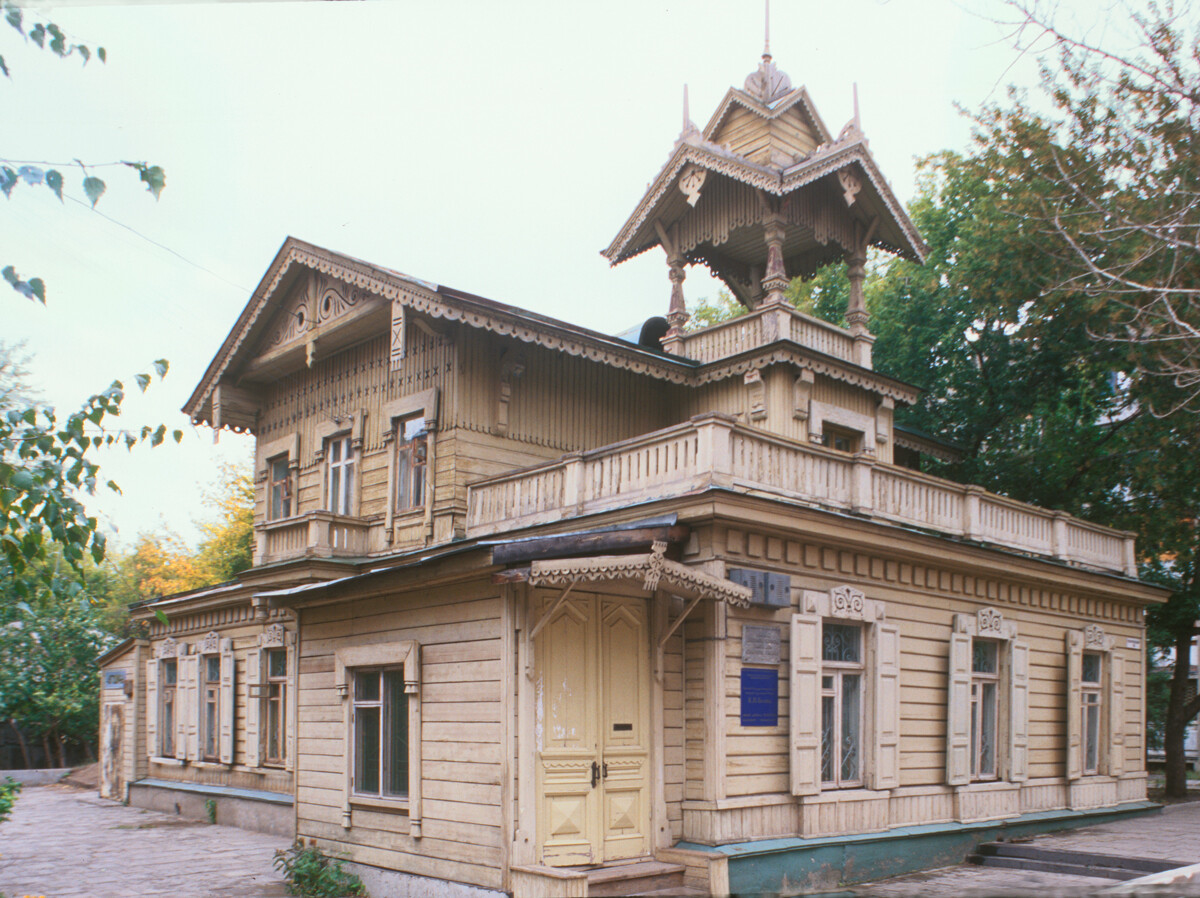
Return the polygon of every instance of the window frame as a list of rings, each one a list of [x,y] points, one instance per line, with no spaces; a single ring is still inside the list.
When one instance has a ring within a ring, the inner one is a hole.
[[[352,516],[355,510],[354,492],[358,485],[355,473],[358,466],[358,456],[352,435],[347,431],[327,437],[324,444],[325,452],[325,484],[324,493],[326,509],[335,515]]]
[[[284,646],[264,647],[260,656],[262,666],[261,693],[261,731],[260,766],[285,767],[288,758],[287,743],[287,717],[289,685],[288,657],[290,648]],[[273,704],[278,706],[276,739],[278,748],[278,756],[271,756],[270,749],[272,735],[271,708]],[[283,675],[272,675],[271,659],[273,655],[283,656]]]
[[[408,766],[408,711],[409,697],[404,688],[402,664],[385,667],[353,667],[350,692],[353,750],[350,756],[353,797],[389,800],[407,800],[409,796],[410,777]],[[374,771],[375,785],[374,790],[365,788],[363,780],[368,776],[362,761],[364,750],[362,719],[364,712],[378,710],[378,718],[374,736],[376,762]],[[397,758],[389,748],[394,744],[396,726],[402,727],[405,758]],[[375,699],[360,697],[360,688],[369,678],[375,681],[377,692]],[[399,791],[391,789],[397,763],[402,763],[404,776],[403,790]],[[400,674],[399,695],[396,694],[396,674]]]
[[[866,651],[867,634],[865,626],[857,622],[831,618],[822,620],[821,695],[821,731],[822,735],[821,756],[821,789],[841,789],[862,787],[864,780],[865,736],[866,732],[866,691],[867,684]],[[856,734],[857,744],[857,776],[843,778],[845,729],[845,679],[849,676],[858,677]],[[851,629],[857,634],[857,661],[830,660],[825,654],[825,639],[831,625]],[[831,699],[834,715],[831,732],[836,736],[832,759],[833,779],[826,779],[824,774],[826,722],[825,717],[826,699]],[[828,688],[825,684],[826,677],[833,681]]]
[[[1082,770],[1084,775],[1098,775],[1101,767],[1103,726],[1105,706],[1103,698],[1104,656],[1101,652],[1085,651],[1082,654],[1080,695],[1081,703],[1081,748]],[[1095,658],[1097,677],[1093,681],[1086,678],[1089,658]],[[1093,720],[1095,724],[1094,733],[1092,725]]]
[[[1029,646],[1018,640],[1017,626],[994,607],[983,607],[973,614],[955,613],[949,641],[948,675],[946,709],[946,783],[954,787],[969,787],[973,785],[1018,784],[1028,780],[1029,728]],[[974,715],[973,693],[975,685],[996,683],[994,774],[980,771],[979,755],[983,742],[978,728],[982,723],[981,715]],[[975,671],[975,645],[978,640],[997,644],[995,674]]]
[[[158,744],[158,758],[175,758],[179,707],[178,701],[179,671],[178,659],[173,657],[159,659],[157,728]],[[169,668],[174,674],[173,681],[168,684],[166,674]],[[169,718],[169,726],[163,723]]]
[[[391,499],[394,513],[399,516],[423,510],[428,500],[429,488],[428,477],[429,446],[431,433],[425,414],[421,411],[394,419],[395,433],[393,440],[393,462],[395,474]],[[420,421],[421,428],[409,438],[403,437],[407,423]],[[408,459],[402,469],[401,458]],[[402,496],[411,500],[402,504]]]
[[[1125,656],[1117,647],[1117,640],[1097,624],[1088,624],[1081,629],[1065,631],[1066,670],[1066,778],[1070,783],[1086,777],[1120,777],[1125,771]],[[1090,697],[1098,707],[1094,766],[1088,763],[1087,703]],[[1088,681],[1083,680],[1084,658],[1095,655],[1099,661],[1098,680]]]
[[[439,390],[435,387],[387,402],[381,409],[379,438],[388,450],[388,489],[385,527],[389,536],[395,533],[394,528],[398,519],[412,525],[423,513],[428,540],[432,526],[432,511],[436,495],[436,478],[429,475],[436,470],[436,455],[439,407]],[[398,510],[398,483],[399,475],[397,457],[399,449],[394,444],[402,433],[400,421],[423,416],[426,436],[425,479],[422,504]]]
[[[1003,643],[998,640],[979,637],[972,637],[971,704],[971,740],[970,761],[971,781],[976,782],[990,782],[1000,779],[1000,738],[1002,731],[1002,669]],[[994,646],[993,670],[980,670],[977,665],[978,649],[982,646]],[[984,758],[986,748],[985,739],[985,727],[990,723],[992,733],[992,748],[990,769],[985,769]],[[990,713],[988,713],[986,695],[990,686],[992,694]]]
[[[863,592],[850,585],[838,585],[826,591],[801,590],[798,612],[792,614],[790,640],[789,761],[791,794],[799,796],[859,790],[883,795],[900,786],[899,735],[900,713],[900,627],[886,620],[884,602],[866,598]],[[858,626],[862,667],[859,701],[860,721],[859,778],[855,781],[844,781],[840,787],[822,780],[822,716],[823,634],[825,623]]]
[[[402,673],[407,708],[408,796],[363,793],[356,790],[355,762],[347,763],[343,784],[343,824],[350,827],[355,808],[388,811],[408,816],[409,835],[419,838],[421,830],[421,723],[420,646],[416,641],[408,640],[374,645],[344,646],[335,650],[334,678],[343,706],[344,756],[353,760],[358,755],[355,713],[355,687],[358,673],[376,671],[398,671]]]
[[[299,467],[299,435],[293,433],[268,442],[260,442],[256,450],[256,480],[262,484],[262,520],[268,523],[286,520],[299,514],[297,488],[297,478]],[[277,488],[285,495],[288,506],[285,514],[277,514],[276,492]],[[286,473],[275,468],[280,461],[286,462]]]
[[[199,657],[199,681],[197,685],[198,703],[198,726],[199,734],[197,754],[198,760],[219,764],[221,759],[222,692],[221,653],[201,653]],[[216,679],[209,679],[210,667],[215,661]],[[211,754],[208,750],[210,740],[213,748]],[[209,713],[210,705],[212,710],[211,721]]]

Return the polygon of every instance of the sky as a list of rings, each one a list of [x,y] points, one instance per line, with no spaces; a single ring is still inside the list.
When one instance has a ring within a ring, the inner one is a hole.
[[[57,22],[73,41],[107,49],[107,63],[55,59],[0,23],[0,50],[12,75],[0,84],[0,157],[11,162],[58,163],[66,178],[65,203],[45,189],[19,185],[0,207],[0,264],[47,281],[45,307],[0,288],[0,342],[22,342],[32,383],[43,401],[67,410],[119,378],[128,385],[159,357],[170,360],[169,376],[126,402],[125,425],[163,424],[184,429],[182,444],[103,454],[102,470],[123,488],[87,499],[119,547],[129,548],[140,533],[174,532],[193,542],[224,462],[247,462],[253,439],[194,427],[180,411],[287,235],[440,283],[613,334],[666,311],[670,288],[663,254],[651,253],[611,270],[601,255],[668,156],[681,129],[683,84],[689,85],[691,118],[702,128],[727,90],[756,68],[765,41],[762,0],[607,1],[603,3],[377,0],[357,3],[291,2],[40,6],[26,14]],[[834,134],[851,116],[856,82],[863,126],[878,164],[906,204],[914,195],[916,158],[969,145],[970,120],[959,111],[1005,100],[1008,83],[1036,89],[1036,57],[1012,48],[1012,12],[997,0],[839,0],[774,0],[769,44],[777,65],[807,91]],[[122,159],[163,166],[167,185],[158,201],[146,192]],[[94,211],[86,204],[78,158],[109,185]],[[717,284],[694,268],[683,288],[690,301],[715,294]],[[1095,38],[1106,28],[1102,7],[1082,4],[1081,28]]]

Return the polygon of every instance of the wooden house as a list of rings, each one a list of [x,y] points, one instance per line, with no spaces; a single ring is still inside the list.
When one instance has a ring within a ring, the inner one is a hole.
[[[767,55],[742,88],[730,90],[703,131],[689,121],[647,192],[604,254],[614,264],[661,246],[671,287],[667,316],[649,320],[633,340],[611,337],[290,239],[284,244],[184,409],[197,422],[256,434],[256,561],[239,581],[144,606],[150,637],[105,659],[129,678],[120,699],[127,790],[135,802],[213,796],[219,816],[282,807],[297,835],[348,857],[380,894],[436,894],[603,895],[673,877],[712,893],[798,890],[961,859],[972,840],[1147,810],[1144,762],[1144,608],[1165,595],[1136,579],[1133,536],[915,471],[915,457],[954,449],[894,425],[893,409],[916,400],[917,389],[876,372],[862,286],[868,246],[920,260],[926,248],[876,166],[856,118],[835,135]],[[846,329],[798,313],[782,297],[789,280],[844,260],[852,288]],[[689,264],[715,272],[749,311],[737,319],[689,332],[681,285]]]

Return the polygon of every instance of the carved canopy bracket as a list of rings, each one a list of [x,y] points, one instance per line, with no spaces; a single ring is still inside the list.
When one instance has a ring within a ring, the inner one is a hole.
[[[392,299],[391,311],[390,371],[400,370],[406,351],[407,312],[405,302],[398,296]]]
[[[596,582],[637,581],[648,593],[662,587],[684,598],[704,597],[723,601],[741,607],[749,607],[752,596],[750,589],[683,564],[665,558],[665,544],[656,543],[654,552],[647,554],[612,556],[597,556],[575,559],[534,561],[530,567],[529,583],[534,586],[568,586],[577,582]]]
[[[815,380],[815,374],[810,369],[802,369],[794,381],[793,396],[793,417],[797,420],[808,420],[810,416],[810,406]]]
[[[753,421],[759,421],[767,418],[767,410],[765,392],[765,384],[760,370],[752,369],[744,374],[743,379],[749,393],[749,419]]]

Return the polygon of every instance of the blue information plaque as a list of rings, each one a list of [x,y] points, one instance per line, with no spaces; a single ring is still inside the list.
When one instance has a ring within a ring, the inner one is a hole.
[[[778,700],[779,694],[777,669],[742,668],[741,676],[740,722],[742,726],[769,726],[773,727],[778,725]]]

